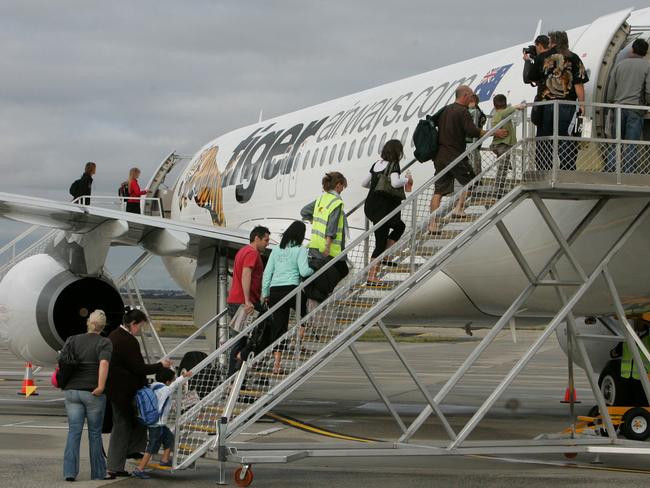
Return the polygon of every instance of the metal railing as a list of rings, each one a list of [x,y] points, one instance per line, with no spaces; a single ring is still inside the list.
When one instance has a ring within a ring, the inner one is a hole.
[[[0,248],[0,258],[5,255],[9,255],[9,257],[5,259],[0,269],[1,269],[7,266],[11,267],[14,263],[16,259],[18,251],[17,250],[17,245],[24,241],[28,237],[41,228],[41,226],[33,225],[21,233],[9,242]]]
[[[352,241],[343,251],[240,333],[227,341],[194,368],[193,373],[203,373],[203,389],[212,391],[199,402],[190,407],[181,397],[176,401],[189,409],[172,419],[178,440],[178,455],[175,461],[176,466],[184,466],[209,447],[210,440],[200,435],[214,433],[215,419],[225,412],[226,404],[235,406],[230,410],[234,421],[229,425],[228,434],[232,434],[275,396],[284,385],[299,377],[307,362],[311,365],[330,354],[337,346],[333,339],[356,332],[364,314],[380,301],[384,292],[390,293],[397,285],[389,280],[393,274],[400,273],[412,278],[422,264],[428,261],[462,232],[462,228],[468,221],[479,220],[482,212],[522,179],[517,156],[510,161],[510,153],[483,165],[485,170],[464,188],[455,193],[450,199],[452,205],[471,188],[482,182],[481,191],[474,190],[472,198],[474,213],[459,217],[449,215],[450,203],[431,213],[429,205],[435,185],[498,129],[512,120],[512,116],[500,123],[444,169],[417,189],[396,209],[375,225]],[[219,373],[212,365],[221,354],[232,351],[237,343],[266,321],[273,313],[290,300],[295,300],[296,318],[287,333],[250,360],[242,391],[235,387],[235,375],[219,383]],[[346,260],[352,268],[350,274],[325,301],[302,315],[302,295],[313,282]],[[368,243],[373,244],[373,232],[399,212],[405,212],[402,217],[409,227],[397,244],[369,262],[367,258]],[[370,267],[381,266],[379,274],[384,281],[381,287],[368,287],[365,283]],[[492,176],[506,160],[513,163],[515,170],[510,172],[511,177],[498,181]],[[424,232],[432,219],[436,219],[440,230],[434,235],[427,237]],[[381,262],[390,255],[393,261],[391,266],[384,267]],[[280,368],[272,365],[279,354]],[[205,368],[211,368],[214,373],[205,375]],[[519,146],[510,152],[519,153]],[[178,395],[188,395],[179,390]]]
[[[22,251],[16,254],[14,246],[20,242],[17,238],[12,241],[11,248],[14,249],[14,253],[10,259],[0,267],[0,280],[6,275],[11,268],[23,260],[29,257],[46,252],[51,246],[56,235],[62,231],[56,230],[51,230],[42,237]],[[36,229],[27,233],[27,231],[22,234],[22,240],[26,238],[33,233]]]
[[[599,184],[608,183],[619,185],[644,186],[650,183],[647,179],[639,175],[650,175],[650,141],[642,141],[644,116],[650,112],[650,106],[636,106],[600,103],[584,103],[586,117],[576,117],[578,123],[583,122],[583,133],[570,132],[570,124],[580,106],[580,102],[555,100],[528,104],[521,117],[522,131],[526,135],[524,148],[526,155],[528,176],[525,181],[532,181],[536,179],[549,179],[553,184],[562,181],[562,176],[575,180],[575,174],[592,173],[600,173],[602,179],[592,180]],[[542,124],[542,135],[536,137],[531,134],[528,115],[531,108],[536,106],[546,118],[546,124]],[[581,175],[582,183],[588,184],[590,180]]]
[[[88,195],[78,197],[71,202],[77,204],[84,206],[93,206],[109,208],[119,207],[123,212],[126,208],[127,201],[132,200],[138,200],[140,205],[144,202],[149,202],[153,203],[149,207],[153,213],[155,207],[157,206],[157,212],[159,217],[163,218],[163,211],[161,199],[157,197],[127,197],[103,195]],[[154,202],[158,205],[153,205]]]

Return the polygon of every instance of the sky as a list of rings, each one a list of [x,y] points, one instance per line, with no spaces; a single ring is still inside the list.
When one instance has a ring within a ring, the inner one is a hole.
[[[265,119],[532,39],[538,20],[543,19],[543,31],[570,28],[590,23],[597,17],[633,5],[609,0],[591,0],[585,10],[583,2],[512,0],[485,1],[480,3],[415,0],[399,3],[380,0],[275,1],[163,0],[107,1],[81,0],[1,0],[0,11],[0,191],[69,200],[68,187],[81,174],[85,161],[95,161],[98,166],[93,193],[115,195],[131,166],[141,167],[144,183],[163,158],[173,150],[189,156],[214,137],[257,120],[262,109]],[[157,260],[139,280],[143,288],[175,287]],[[26,226],[1,220],[0,244],[8,241]],[[109,266],[120,268],[136,250],[120,250],[111,254]],[[649,0],[636,8],[650,6]]]

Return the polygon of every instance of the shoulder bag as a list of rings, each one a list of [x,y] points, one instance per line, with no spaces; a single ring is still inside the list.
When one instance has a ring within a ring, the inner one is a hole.
[[[377,181],[374,190],[377,194],[396,200],[404,200],[406,197],[405,192],[403,187],[395,188],[392,186],[390,174],[393,167],[393,163],[388,163],[386,169],[382,172],[377,174]]]

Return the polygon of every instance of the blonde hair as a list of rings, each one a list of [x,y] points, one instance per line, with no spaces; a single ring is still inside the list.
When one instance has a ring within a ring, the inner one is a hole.
[[[101,333],[106,325],[106,316],[104,310],[97,309],[90,314],[87,320],[87,331],[90,332]]]
[[[134,167],[129,170],[128,182],[129,181],[130,182],[132,180],[137,178],[141,172],[140,168]]]

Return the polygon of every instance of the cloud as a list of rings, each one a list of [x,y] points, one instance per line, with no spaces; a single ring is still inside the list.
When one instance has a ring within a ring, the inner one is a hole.
[[[268,118],[532,39],[538,18],[544,17],[544,28],[568,28],[591,22],[598,16],[614,10],[611,0],[593,0],[587,11],[582,4],[551,0],[545,2],[504,0],[476,4],[414,0],[400,5],[386,1],[250,1],[246,2],[146,0],[132,2],[5,0],[0,5],[0,69],[3,74],[0,104],[1,190],[68,200],[68,185],[79,176],[86,160],[97,161],[96,193],[113,194],[133,164],[142,168],[144,180],[172,149],[188,155],[219,134],[256,121],[261,108]]]

